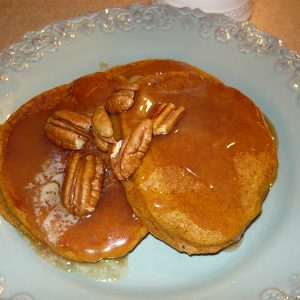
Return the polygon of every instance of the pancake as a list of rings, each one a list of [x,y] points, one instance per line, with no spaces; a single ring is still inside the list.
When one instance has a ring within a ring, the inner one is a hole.
[[[109,69],[107,72],[110,75],[129,80],[142,77],[150,74],[154,75],[177,71],[184,72],[189,72],[196,73],[203,78],[209,79],[214,82],[221,82],[217,78],[210,74],[187,63],[179,61],[168,59],[149,59],[116,66]]]
[[[184,106],[185,110],[183,118],[168,135],[153,137],[150,149],[143,161],[141,166],[129,180],[123,182],[128,200],[137,216],[153,235],[178,250],[190,254],[215,253],[240,239],[245,230],[260,213],[263,201],[277,174],[277,158],[276,145],[260,110],[252,101],[236,89],[226,86],[215,78],[204,72],[184,69],[176,72],[176,62],[157,61],[147,69],[144,62],[127,65],[121,75],[128,79],[142,71],[142,77],[136,77],[140,88],[134,106],[128,111],[122,114],[122,127],[125,136],[145,118],[149,118],[160,102],[173,102],[177,107]]]
[[[84,217],[80,218],[69,213],[61,204],[60,193],[67,161],[73,152],[57,146],[48,139],[45,132],[45,125],[49,117],[56,111],[62,109],[68,109],[88,114],[94,111],[97,106],[103,104],[111,94],[114,88],[121,80],[117,78],[108,78],[105,73],[96,73],[79,79],[71,83],[50,90],[32,99],[15,112],[1,128],[0,173],[1,183],[0,212],[10,223],[36,243],[46,244],[59,255],[66,258],[82,262],[90,262],[99,260],[103,258],[123,257],[137,245],[148,232],[136,217],[128,203],[122,185],[113,175],[110,169],[108,154],[102,154],[106,163],[106,169],[101,199],[94,212]],[[120,135],[116,126],[115,135]]]
[[[53,89],[33,98],[9,118],[0,131],[0,213],[16,228],[35,242],[47,245],[59,255],[73,260],[91,262],[106,258],[124,256],[136,246],[148,232],[180,251],[190,254],[215,253],[239,239],[245,230],[260,213],[263,201],[277,174],[277,160],[276,145],[260,110],[251,100],[235,89],[226,86],[215,77],[186,63],[170,60],[145,60],[111,68],[105,73],[97,73],[85,76],[71,83]],[[101,198],[94,212],[80,218],[69,213],[62,205],[60,193],[67,163],[73,152],[61,148],[50,141],[45,132],[45,125],[49,117],[58,110],[67,109],[91,115],[99,105],[104,105],[118,87],[128,81],[138,83],[139,89],[135,95],[135,104],[126,112],[110,115],[114,131],[114,137],[117,141],[126,137],[143,119],[151,117],[160,103],[167,102],[186,108],[183,117],[171,132],[166,135],[153,137],[150,149],[142,162],[141,166],[131,178],[120,182],[113,176],[108,154],[102,153],[106,169]]]

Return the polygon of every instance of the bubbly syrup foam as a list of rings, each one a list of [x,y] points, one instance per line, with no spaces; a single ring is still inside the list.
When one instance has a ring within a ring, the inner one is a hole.
[[[79,218],[68,213],[66,209],[61,205],[60,190],[63,182],[65,165],[61,163],[61,159],[59,155],[54,155],[43,164],[40,172],[35,176],[33,181],[28,184],[25,188],[34,190],[34,195],[33,199],[35,216],[38,223],[45,231],[48,240],[52,243],[57,243],[59,239],[69,228],[77,223]],[[43,259],[58,268],[71,273],[78,273],[91,278],[101,281],[114,281],[123,277],[127,272],[127,257],[116,259],[105,259],[92,263],[86,263],[71,261],[57,255],[48,247],[42,247],[38,245],[34,245],[37,252]],[[50,207],[49,213],[45,215],[45,209]]]

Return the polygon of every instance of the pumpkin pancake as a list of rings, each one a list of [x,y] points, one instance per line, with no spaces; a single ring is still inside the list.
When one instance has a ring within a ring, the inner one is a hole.
[[[192,72],[196,73],[202,77],[210,80],[214,82],[221,82],[217,78],[210,74],[204,71],[184,62],[168,59],[149,59],[130,63],[113,67],[108,70],[107,73],[114,76],[114,75],[128,80],[140,78],[146,75],[151,75],[149,74],[155,75],[162,74],[175,71],[181,71]]]
[[[122,185],[112,174],[107,163],[108,170],[104,180],[103,194],[99,204],[92,214],[83,218],[79,218],[68,213],[61,204],[60,193],[67,161],[72,153],[56,146],[49,141],[45,133],[45,125],[48,118],[57,110],[68,109],[88,114],[92,113],[98,105],[103,105],[114,89],[124,78],[124,74],[129,75],[133,64],[129,64],[110,69],[109,76],[104,73],[96,73],[82,77],[69,84],[57,87],[33,98],[11,116],[1,129],[0,166],[1,185],[0,204],[0,212],[10,223],[36,243],[44,243],[61,256],[78,261],[94,261],[108,257],[120,257],[126,255],[147,234],[147,230],[136,218],[126,199]],[[192,66],[184,63],[167,60],[145,60],[134,65],[139,67],[133,69],[133,75],[142,75],[164,69],[164,72],[178,70],[199,71]],[[112,116],[115,137],[122,137],[118,117]]]
[[[113,176],[109,165],[108,154],[103,154],[106,161],[106,169],[101,198],[94,212],[80,218],[71,214],[62,206],[60,194],[67,161],[73,152],[54,145],[47,137],[45,130],[45,125],[49,117],[57,110],[68,109],[88,114],[92,113],[98,105],[103,105],[105,101],[111,94],[114,88],[121,80],[117,78],[108,78],[105,73],[97,73],[78,79],[72,83],[55,88],[32,99],[15,112],[1,128],[0,173],[1,182],[0,213],[15,227],[36,242],[40,241],[46,244],[58,254],[69,259],[88,262],[111,257],[122,257],[134,248],[137,244],[148,232],[135,216],[126,199],[124,190],[120,182]],[[115,130],[116,136],[120,134],[115,123]]]
[[[141,166],[129,180],[123,182],[128,200],[137,216],[153,235],[180,251],[191,254],[214,253],[239,240],[244,231],[261,212],[262,203],[277,174],[277,156],[276,145],[260,110],[252,101],[236,89],[226,86],[214,78],[207,76],[204,72],[192,70],[176,71],[177,62],[167,61],[168,71],[164,73],[166,61],[155,61],[155,68],[145,68],[144,62],[127,65],[122,75],[129,79],[143,68],[143,76],[136,79],[140,87],[134,106],[127,112],[122,114],[122,125],[125,136],[145,118],[150,118],[159,103],[170,102],[185,108],[184,116],[169,134],[153,137],[150,149],[144,159]]]
[[[147,230],[176,249],[190,254],[215,253],[239,239],[247,227],[261,211],[262,202],[276,176],[277,168],[276,146],[260,111],[251,100],[237,90],[226,86],[213,76],[188,64],[171,60],[146,60],[112,68],[105,73],[98,73],[83,77],[71,83],[43,93],[22,106],[3,126],[0,133],[0,186],[3,194],[0,198],[0,213],[14,226],[35,241],[42,241],[61,256],[78,261],[95,261],[102,258],[125,256],[147,234]],[[111,116],[116,140],[123,138],[145,118],[150,118],[160,102],[172,102],[178,107],[183,105],[186,109],[183,118],[168,135],[153,137],[150,149],[136,173],[122,185],[111,173],[108,155],[104,155],[106,167],[102,196],[94,212],[84,217],[73,216],[62,206],[60,196],[66,165],[72,153],[57,146],[48,140],[45,130],[46,121],[56,110],[67,109],[91,115],[97,106],[103,105],[120,83],[126,80],[138,83],[139,89],[135,97],[135,103],[129,111],[121,114],[121,127],[118,115]]]

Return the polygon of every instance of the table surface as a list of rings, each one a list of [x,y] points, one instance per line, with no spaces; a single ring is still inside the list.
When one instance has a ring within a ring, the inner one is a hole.
[[[96,11],[108,7],[122,7],[138,1],[125,0],[84,0],[86,1],[77,0],[0,0],[0,51],[11,44],[19,41],[22,35],[27,32],[37,30],[50,23],[80,15],[88,11]],[[253,0],[253,14],[251,20],[259,29],[277,36],[292,50],[300,52],[300,0]],[[138,2],[146,4],[150,3],[150,0],[143,0]]]

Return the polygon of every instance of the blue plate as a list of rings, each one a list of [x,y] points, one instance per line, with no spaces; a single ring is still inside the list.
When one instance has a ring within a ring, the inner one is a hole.
[[[67,299],[111,299],[116,300],[131,299],[233,299],[299,299],[300,295],[300,236],[299,232],[300,224],[300,155],[300,104],[299,100],[300,82],[300,58],[298,54],[290,51],[277,38],[259,31],[250,23],[236,23],[221,15],[204,13],[199,10],[178,9],[167,6],[150,6],[134,5],[126,9],[109,9],[50,25],[40,31],[27,33],[20,42],[4,50],[0,55],[0,117],[2,122],[22,104],[41,92],[70,81],[85,74],[128,62],[150,58],[170,58],[190,63],[216,76],[228,85],[238,88],[256,103],[273,123],[279,137],[279,175],[264,204],[262,214],[247,231],[241,243],[230,251],[223,251],[217,255],[191,256],[181,254],[149,235],[129,256],[126,275],[116,281],[97,280],[77,273],[64,271],[45,261],[13,227],[0,217],[0,299],[36,299],[40,300]]]

